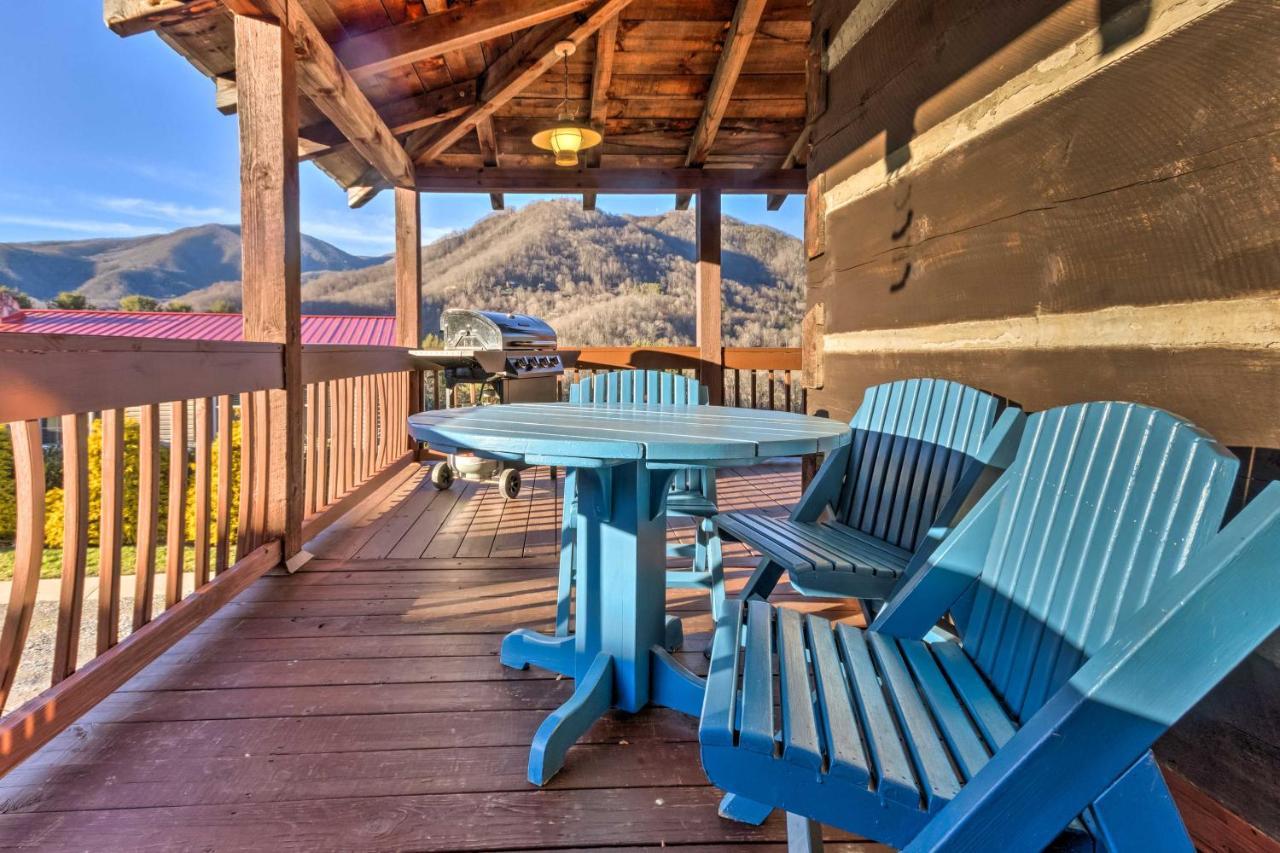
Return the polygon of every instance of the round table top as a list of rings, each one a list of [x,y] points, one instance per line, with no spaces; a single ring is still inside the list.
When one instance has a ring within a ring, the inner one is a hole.
[[[483,455],[538,464],[586,465],[641,460],[648,462],[714,465],[829,451],[849,442],[851,435],[848,425],[838,421],[784,412],[715,406],[649,405],[619,403],[520,403],[421,412],[409,417],[409,430],[415,438],[447,452],[470,451]]]

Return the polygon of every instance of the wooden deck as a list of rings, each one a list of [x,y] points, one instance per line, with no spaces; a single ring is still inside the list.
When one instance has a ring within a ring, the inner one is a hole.
[[[708,785],[699,765],[695,721],[668,709],[610,715],[571,751],[567,767],[543,790],[525,782],[528,743],[541,719],[571,693],[571,681],[501,668],[496,655],[502,635],[518,626],[551,627],[562,479],[552,481],[546,468],[529,471],[521,498],[505,502],[493,487],[464,484],[440,493],[411,465],[309,546],[316,558],[295,576],[266,576],[21,766],[0,780],[0,846],[108,850],[488,850],[681,847],[702,849],[781,848],[785,828],[776,815],[761,829],[737,825],[716,816],[717,792]],[[721,506],[782,513],[799,495],[799,471],[794,465],[721,472]],[[689,640],[680,658],[702,672],[710,621],[703,592],[671,591],[668,609],[683,615]],[[753,560],[741,546],[728,546],[731,590],[742,586]],[[856,609],[794,598],[784,586],[776,596],[807,610],[856,619]],[[831,850],[880,850],[833,832]],[[682,540],[690,529],[673,524],[671,536]]]

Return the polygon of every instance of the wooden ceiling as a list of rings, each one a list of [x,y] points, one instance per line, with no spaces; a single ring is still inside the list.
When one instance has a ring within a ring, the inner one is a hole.
[[[570,102],[579,118],[603,127],[604,142],[585,163],[589,167],[653,169],[692,167],[774,170],[803,163],[806,120],[806,61],[810,29],[808,0],[293,0],[309,17],[361,90],[419,167],[546,167],[552,156],[532,146],[531,135],[555,118],[564,93],[564,67],[546,53],[560,37],[578,41],[578,50],[568,61]],[[164,40],[216,83],[216,104],[224,112],[235,111],[234,19],[224,4],[209,0],[160,0],[177,11],[155,29]],[[315,104],[302,99],[300,151],[351,193],[352,204],[362,204],[386,183]]]

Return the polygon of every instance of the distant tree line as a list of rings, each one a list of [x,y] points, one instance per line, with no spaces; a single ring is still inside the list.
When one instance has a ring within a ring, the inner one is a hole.
[[[163,303],[155,298],[136,294],[128,295],[119,300],[117,309],[92,305],[85,294],[74,291],[63,291],[45,302],[47,308],[65,310],[116,310],[132,312],[167,312],[188,313],[194,310],[192,304],[179,300],[173,300]],[[29,295],[11,286],[0,285],[0,292],[12,296],[20,308],[34,308],[36,301]],[[222,299],[214,303],[209,310],[226,313],[239,313],[239,306],[230,300]]]

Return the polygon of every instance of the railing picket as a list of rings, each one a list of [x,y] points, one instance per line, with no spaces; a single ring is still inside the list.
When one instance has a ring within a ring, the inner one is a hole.
[[[98,604],[97,609],[97,653],[102,654],[118,642],[122,577],[123,506],[124,496],[124,410],[110,409],[102,412],[101,500],[100,505]]]
[[[194,559],[194,581],[196,589],[208,581],[210,577],[210,537],[209,533],[210,511],[212,411],[212,399],[201,397],[194,401],[194,432],[195,454],[194,489],[194,514],[195,518],[193,543]]]
[[[342,446],[346,439],[346,382],[340,379],[333,382],[331,388],[331,413],[332,417],[331,438],[331,469],[332,491],[330,502],[341,496],[344,492],[343,455]]]
[[[240,410],[239,416],[241,436],[240,453],[240,478],[239,501],[237,513],[237,560],[251,550],[253,505],[256,498],[254,488],[256,482],[254,468],[256,428],[255,409],[255,396],[251,391],[239,394]]]
[[[232,505],[232,486],[231,477],[233,464],[233,416],[231,396],[226,395],[216,398],[218,460],[214,558],[214,573],[219,574],[229,568],[230,536]]]
[[[353,394],[352,398],[353,412],[353,444],[354,452],[352,458],[353,465],[352,486],[358,485],[364,478],[364,471],[366,455],[363,451],[365,440],[365,398],[363,377],[354,377],[353,382]]]
[[[355,437],[354,431],[356,414],[355,403],[355,379],[349,378],[343,381],[343,419],[342,468],[342,484],[341,493],[344,494],[355,485],[354,451]]]
[[[767,379],[769,387],[769,392],[768,397],[769,405],[768,409],[772,411],[776,409],[775,400],[775,392],[776,382],[775,371],[771,370],[767,370]]]
[[[328,396],[329,382],[320,382],[315,384],[314,402],[316,414],[314,442],[310,447],[314,472],[314,506],[310,509],[313,513],[328,504],[328,457],[329,453],[328,440],[328,411],[329,401]]]
[[[168,508],[166,550],[166,575],[165,608],[173,607],[183,597],[183,578],[185,566],[185,532],[187,469],[187,422],[185,401],[170,402],[169,480],[168,487]]]
[[[159,504],[160,478],[159,431],[159,404],[142,406],[140,421],[138,479],[138,505],[135,570],[135,592],[133,626],[135,631],[152,619]]]
[[[254,407],[255,435],[253,475],[253,497],[252,536],[249,550],[254,550],[265,542],[272,497],[270,493],[271,467],[271,401],[267,391],[254,392]]]
[[[387,386],[388,374],[382,373],[371,378],[374,389],[374,396],[373,419],[375,428],[374,433],[373,470],[369,473],[377,473],[385,464],[385,456],[388,443],[387,438],[388,417],[387,408]]]
[[[313,515],[317,508],[316,493],[317,486],[316,477],[317,443],[317,384],[311,383],[306,386],[305,395],[305,415],[306,419],[304,451],[305,455],[304,468],[304,515]]]
[[[782,372],[784,385],[784,396],[785,410],[792,413],[792,371],[787,370]]]
[[[88,414],[82,413],[61,416],[63,451],[63,534],[62,573],[53,663],[52,682],[56,683],[74,672],[76,668],[84,594],[89,520]]]
[[[9,599],[0,636],[0,708],[5,704],[16,677],[35,606],[43,553],[45,494],[45,478],[40,423],[37,419],[10,423],[13,453],[16,507],[16,544],[14,570]]]

